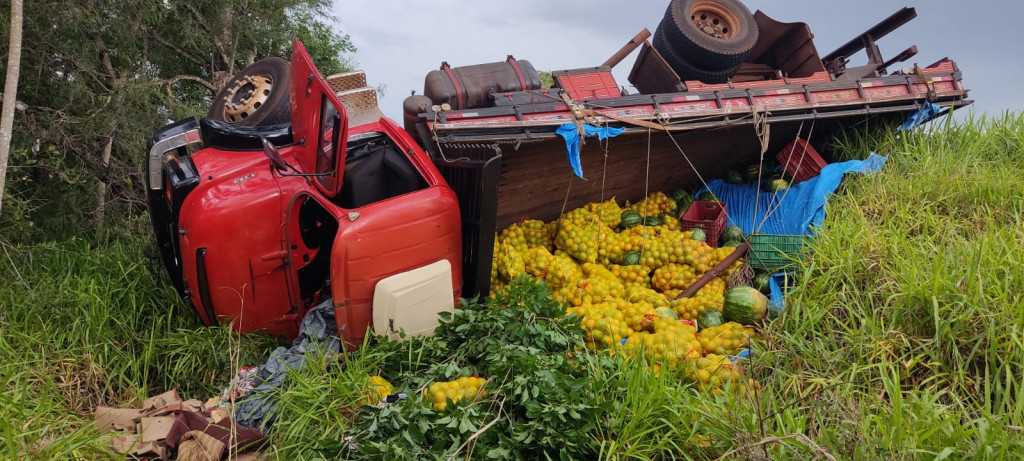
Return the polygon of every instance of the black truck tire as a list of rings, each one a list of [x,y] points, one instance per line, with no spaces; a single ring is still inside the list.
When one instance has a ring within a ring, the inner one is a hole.
[[[739,64],[727,69],[721,70],[707,70],[695,65],[680,54],[667,40],[661,25],[659,26],[652,38],[652,45],[661,55],[682,81],[693,80],[697,80],[704,83],[713,84],[726,83],[738,70]]]
[[[759,30],[752,13],[739,0],[673,0],[669,6],[663,19],[661,25],[665,33],[665,39],[676,50],[679,55],[700,68],[712,71],[729,69],[739,66],[755,45],[759,36]]]
[[[248,66],[231,78],[215,96],[206,117],[216,120],[246,126],[264,126],[290,122],[290,63],[282,58],[270,57],[256,62]]]

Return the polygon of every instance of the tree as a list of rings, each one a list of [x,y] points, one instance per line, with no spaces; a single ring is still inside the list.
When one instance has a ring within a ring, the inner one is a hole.
[[[11,6],[10,29],[9,37],[8,60],[2,104],[2,113],[0,113],[0,209],[2,209],[3,197],[6,182],[7,166],[10,150],[17,90],[20,68],[23,13],[23,7],[22,0],[13,0]]]
[[[145,210],[144,171],[145,144],[149,135],[170,120],[202,115],[218,89],[235,73],[248,64],[267,56],[289,56],[293,36],[308,39],[318,64],[339,67],[348,62],[342,54],[354,51],[347,37],[331,31],[327,13],[332,0],[80,0],[36,0],[25,6],[25,48],[22,58],[22,71],[25,75],[20,94],[29,108],[16,122],[13,141],[21,147],[19,194],[45,204],[36,215],[65,216],[66,227],[79,228],[90,221],[87,213],[92,213],[98,228],[116,203],[118,212],[138,213]],[[26,146],[42,145],[31,154]],[[83,189],[92,186],[92,194]]]

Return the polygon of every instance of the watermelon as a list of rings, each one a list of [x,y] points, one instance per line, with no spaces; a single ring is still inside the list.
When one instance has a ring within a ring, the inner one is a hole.
[[[687,191],[683,189],[677,189],[669,196],[678,203],[689,202],[693,202],[693,196]]]
[[[719,326],[726,322],[722,313],[713,309],[707,309],[698,316],[697,321],[698,329],[702,330],[709,327]]]
[[[661,226],[664,221],[660,216],[649,216],[643,219],[643,225],[650,226]]]
[[[679,196],[675,196],[675,192],[673,198],[677,204],[676,208],[677,216],[680,217],[685,213],[694,201],[694,197],[687,192],[683,190],[679,190],[677,193],[681,192],[683,195]]]
[[[721,202],[714,193],[709,190],[706,190],[700,194],[697,199],[700,201]]]
[[[706,234],[702,228],[697,227],[690,230],[692,234],[691,237],[693,239],[702,242],[706,242],[707,240]]]
[[[662,306],[655,309],[655,314],[662,318],[665,318],[677,320],[679,318],[677,314],[671,307],[666,306]]]
[[[738,226],[732,225],[725,228],[720,235],[719,240],[724,242],[733,241],[740,241],[744,240],[745,235],[742,229]]]
[[[783,179],[779,178],[780,179],[774,179],[770,181],[765,184],[765,189],[770,192],[775,192],[782,191],[789,188],[789,182]]]
[[[723,314],[727,320],[736,322],[745,325],[754,325],[763,321],[767,314],[769,303],[767,297],[755,288],[747,286],[737,286],[727,290],[724,295]]]
[[[753,280],[753,287],[757,289],[762,293],[768,295],[770,292],[770,280],[771,276],[767,273],[761,273],[756,276]]]
[[[622,258],[622,265],[627,266],[632,265],[636,265],[640,264],[641,260],[641,256],[639,252],[634,251],[630,251],[625,253]]]
[[[730,169],[725,172],[724,177],[725,182],[732,184],[742,184],[745,182],[742,174],[735,170]]]
[[[637,225],[643,224],[643,219],[639,212],[632,210],[622,211],[620,225],[623,229],[631,228]]]
[[[747,167],[745,174],[747,182],[753,182],[758,180],[761,173],[761,164],[753,164]]]
[[[721,247],[738,247],[744,242],[737,240],[730,240],[728,241],[724,241],[721,245]]]

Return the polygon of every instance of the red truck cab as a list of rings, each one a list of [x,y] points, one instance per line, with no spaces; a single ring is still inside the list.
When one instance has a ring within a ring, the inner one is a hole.
[[[330,301],[335,309],[338,331],[350,346],[358,345],[368,333],[396,336],[401,329],[410,334],[432,331],[438,312],[452,309],[461,289],[461,228],[458,199],[427,156],[402,128],[386,118],[359,116],[359,124],[351,126],[349,112],[334,90],[319,73],[300,42],[295,41],[289,75],[274,83],[290,83],[290,121],[281,124],[248,126],[209,119],[183,121],[167,126],[150,138],[148,184],[150,213],[161,256],[179,293],[192,304],[206,326],[229,322],[239,333],[261,330],[283,337],[296,337],[302,316],[313,306]]]

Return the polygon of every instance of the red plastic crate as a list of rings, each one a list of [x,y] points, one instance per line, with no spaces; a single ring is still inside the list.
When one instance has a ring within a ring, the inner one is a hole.
[[[793,179],[793,183],[798,183],[817,176],[827,164],[818,153],[807,141],[798,138],[781,150],[776,156],[776,158]]]
[[[623,96],[608,67],[589,68],[565,70],[552,72],[552,76],[555,80],[555,85],[564,89],[572,99],[578,99],[582,100],[591,99],[616,98]]]
[[[726,213],[726,206],[723,202],[707,201],[694,201],[681,218],[681,229],[686,230],[696,228],[700,228],[705,232],[707,239],[707,244],[717,248],[719,236],[725,227],[727,218]]]

